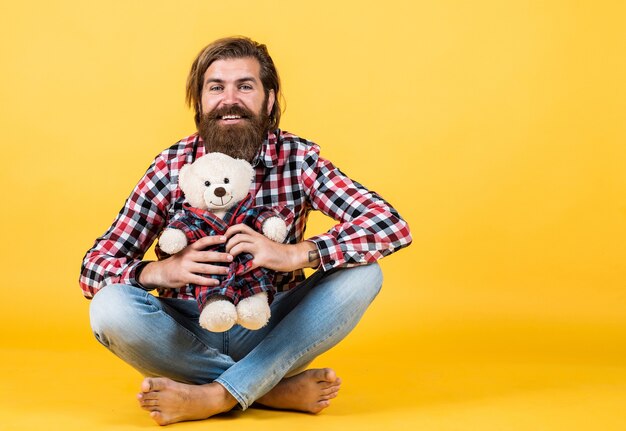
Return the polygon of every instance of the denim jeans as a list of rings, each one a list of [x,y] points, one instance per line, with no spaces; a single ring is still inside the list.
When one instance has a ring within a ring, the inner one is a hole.
[[[326,272],[318,271],[294,289],[276,295],[271,307],[272,315],[266,327],[253,331],[237,326],[223,333],[211,333],[198,325],[199,310],[195,301],[177,299],[159,298],[137,287],[120,284],[106,286],[93,297],[90,309],[91,326],[97,339],[112,352],[146,376],[162,376],[181,382],[195,384],[218,382],[230,392],[244,410],[270,390],[283,378],[303,368],[316,357],[341,341],[355,326],[382,286],[382,274],[378,263]]]

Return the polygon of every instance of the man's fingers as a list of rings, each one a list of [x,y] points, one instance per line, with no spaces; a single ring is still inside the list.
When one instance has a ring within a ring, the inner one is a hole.
[[[189,268],[189,272],[199,275],[223,275],[228,273],[228,267],[224,266],[197,263]]]
[[[212,246],[225,243],[227,239],[225,236],[209,236],[201,238],[189,246],[191,251],[188,257],[195,262],[225,262],[227,263],[232,261],[233,257],[227,253],[212,251],[204,251],[208,248]]]
[[[254,257],[257,251],[252,242],[240,242],[238,243],[233,245],[230,250],[229,253],[233,256],[237,256],[243,253],[251,253]]]
[[[223,262],[227,263],[232,261],[233,259],[232,255],[229,254],[228,251],[226,253],[210,251],[196,251],[191,257],[194,262],[198,262],[205,263],[203,262],[212,263],[216,263]]]
[[[228,267],[216,265],[204,264],[198,263],[189,268],[189,271],[187,276],[185,282],[200,285],[211,286],[215,286],[219,285],[219,280],[211,276],[215,275],[220,277],[228,274]]]
[[[227,239],[226,235],[211,235],[199,239],[189,246],[195,250],[203,250],[210,246],[225,243]]]
[[[236,256],[243,251],[234,251],[237,247],[245,244],[252,245],[254,242],[252,237],[244,234],[240,234],[232,238],[227,242],[225,251],[231,255]],[[244,250],[249,252],[249,250]]]
[[[227,239],[231,239],[234,236],[241,233],[251,234],[255,232],[253,229],[248,226],[244,224],[238,224],[232,226],[228,228],[224,235]]]
[[[198,285],[203,286],[215,286],[219,285],[219,281],[216,279],[206,276],[199,275],[197,274],[193,274],[189,279],[189,283]]]

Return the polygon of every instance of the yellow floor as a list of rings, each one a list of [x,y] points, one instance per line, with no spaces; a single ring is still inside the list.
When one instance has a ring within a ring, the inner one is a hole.
[[[437,430],[626,430],[626,367],[623,354],[623,331],[566,325],[517,323],[489,320],[466,322],[421,321],[405,338],[406,346],[396,345],[401,336],[387,337],[375,324],[377,319],[367,319],[357,330],[358,334],[317,360],[315,365],[334,367],[345,381],[340,395],[329,409],[317,416],[253,409],[199,422],[173,425],[175,429],[193,429],[248,430]],[[141,377],[83,333],[75,340],[65,339],[65,344],[79,346],[33,350],[22,347],[3,347],[0,351],[0,363],[3,372],[0,396],[0,431],[63,430],[136,430],[156,427],[134,399]]]

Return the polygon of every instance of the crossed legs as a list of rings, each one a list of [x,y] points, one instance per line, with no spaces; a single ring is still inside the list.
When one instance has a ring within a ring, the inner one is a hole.
[[[267,326],[257,331],[251,331],[236,327],[225,333],[211,333],[198,326],[198,310],[194,301],[160,299],[135,287],[123,285],[109,285],[96,295],[91,306],[91,324],[97,339],[111,351],[145,375],[138,397],[141,405],[150,412],[157,423],[166,424],[185,420],[205,418],[230,409],[238,404],[245,410],[255,401],[275,408],[298,410],[316,413],[326,407],[337,393],[341,381],[332,369],[300,371],[316,357],[336,344],[353,329],[381,287],[382,275],[378,264],[324,273],[316,273],[295,289],[277,296],[272,305],[272,316]]]

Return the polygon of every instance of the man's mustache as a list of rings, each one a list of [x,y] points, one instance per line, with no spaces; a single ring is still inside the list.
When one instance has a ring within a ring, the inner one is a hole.
[[[206,114],[206,118],[210,120],[219,120],[226,116],[238,116],[245,119],[254,118],[254,113],[244,107],[237,105],[224,106],[224,107],[213,110]]]

